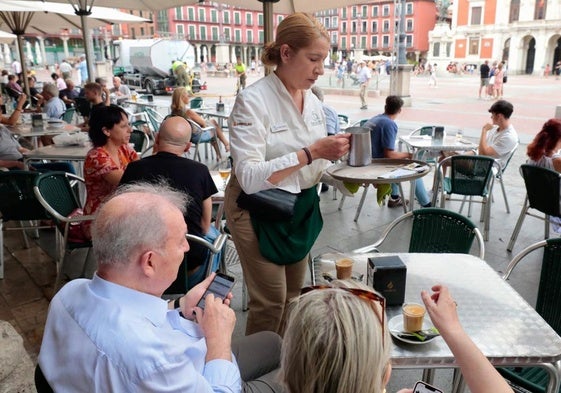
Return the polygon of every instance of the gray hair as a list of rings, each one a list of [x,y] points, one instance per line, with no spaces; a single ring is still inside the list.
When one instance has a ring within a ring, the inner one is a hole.
[[[48,93],[54,97],[58,97],[59,93],[59,91],[56,85],[52,83],[45,83],[43,86],[43,91],[47,92]]]
[[[280,377],[290,393],[313,393],[317,392],[334,393],[380,393],[384,391],[384,377],[390,361],[391,340],[386,327],[384,335],[378,315],[379,305],[336,287],[352,287],[372,291],[372,288],[350,282],[341,282],[335,281],[331,289],[314,290],[302,295],[291,302],[289,315],[282,348]]]
[[[126,209],[116,212],[111,209],[104,209],[105,205],[101,208],[92,228],[92,238],[94,255],[99,265],[126,265],[132,255],[135,255],[148,249],[157,250],[162,249],[168,236],[168,229],[163,218],[164,212],[172,206],[178,209],[184,215],[189,198],[186,194],[172,189],[164,180],[157,183],[134,183],[120,186],[110,199],[132,193],[139,194],[145,194],[146,197],[131,197]],[[155,202],[154,197],[158,197],[159,201]]]

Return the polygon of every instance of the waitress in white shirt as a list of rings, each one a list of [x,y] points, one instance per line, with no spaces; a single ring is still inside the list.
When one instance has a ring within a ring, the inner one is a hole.
[[[242,91],[238,96],[229,120],[233,166],[232,176],[225,192],[225,208],[229,227],[239,255],[250,298],[246,334],[267,330],[282,334],[285,309],[289,300],[298,295],[305,277],[307,256],[323,225],[316,186],[329,160],[336,160],[349,151],[349,133],[327,137],[325,117],[321,103],[309,90],[324,70],[324,59],[328,56],[330,47],[329,35],[323,26],[309,14],[295,13],[285,18],[277,28],[276,41],[266,44],[261,58],[264,65],[276,68],[273,72]],[[251,194],[273,188],[299,194],[292,219],[272,221],[238,207],[237,200],[241,191]]]

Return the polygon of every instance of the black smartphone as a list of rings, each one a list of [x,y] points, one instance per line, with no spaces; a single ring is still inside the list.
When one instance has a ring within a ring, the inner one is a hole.
[[[413,393],[443,393],[443,391],[437,388],[422,381],[418,381],[415,385],[413,391]]]
[[[205,305],[205,299],[208,294],[212,293],[216,297],[218,297],[224,300],[234,285],[235,279],[234,277],[221,273],[217,273],[202,297],[198,302],[197,306],[204,309]]]

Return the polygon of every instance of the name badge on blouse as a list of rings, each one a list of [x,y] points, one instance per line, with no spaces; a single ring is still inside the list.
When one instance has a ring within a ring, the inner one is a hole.
[[[288,125],[285,123],[279,123],[271,125],[271,132],[274,133],[285,131],[289,130],[288,129]]]
[[[313,112],[311,116],[311,119],[310,126],[314,127],[317,126],[323,125],[323,122],[321,117],[318,113],[314,112]]]

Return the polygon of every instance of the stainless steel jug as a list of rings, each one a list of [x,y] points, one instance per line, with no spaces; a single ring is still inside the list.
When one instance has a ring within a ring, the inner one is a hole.
[[[369,165],[372,159],[371,152],[371,148],[370,129],[362,127],[349,127],[344,131],[351,134],[351,145],[348,160],[348,165],[357,167]]]

